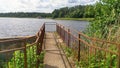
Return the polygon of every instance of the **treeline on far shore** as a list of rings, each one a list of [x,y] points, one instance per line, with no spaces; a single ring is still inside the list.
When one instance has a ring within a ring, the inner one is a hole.
[[[35,17],[46,18],[94,18],[94,7],[93,9],[94,5],[76,5],[78,6],[69,7],[65,7],[57,9],[56,9],[51,13],[44,13],[30,12],[16,12],[4,13],[0,13],[0,17],[32,17],[37,18]]]
[[[42,18],[51,17],[51,13],[43,13],[31,12],[12,12],[8,13],[0,13],[0,17],[20,17],[23,18],[21,17],[32,18]]]
[[[77,5],[79,6],[70,7],[66,7],[58,9],[55,9],[52,13],[52,18],[94,18],[95,14],[94,7],[94,5]]]

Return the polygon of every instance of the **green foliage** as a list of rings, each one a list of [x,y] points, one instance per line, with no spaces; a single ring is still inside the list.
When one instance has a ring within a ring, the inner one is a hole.
[[[58,20],[72,20],[85,21],[93,21],[95,19],[93,18],[55,18]]]
[[[117,62],[116,55],[111,55],[113,56],[107,55],[105,59],[105,56],[104,58],[100,58],[98,55],[94,56],[96,55],[93,56],[89,56],[89,58],[85,58],[89,60],[87,61],[82,61],[82,58],[80,62],[76,61],[75,66],[75,68],[117,68]]]
[[[11,60],[7,63],[9,63],[9,67],[12,68],[16,67],[17,68],[24,68],[24,54],[19,51],[15,51],[13,55],[15,57],[11,58]]]
[[[84,48],[83,53],[80,53],[81,57],[79,63],[77,60],[73,60],[74,59],[76,54],[73,52],[75,51],[70,48],[66,47],[64,49],[65,53],[70,61],[71,64],[71,59],[72,57],[72,63],[73,61],[76,63],[72,65],[76,65],[73,67],[78,68],[117,68],[117,63],[118,65],[117,61],[119,60],[117,60],[118,56],[113,54],[102,52],[99,50],[94,54],[95,53],[86,53]]]
[[[120,10],[120,6],[117,4],[120,3],[120,1],[118,0],[100,0],[100,2],[99,2],[94,5],[95,13],[95,18],[93,22],[91,22],[86,32],[86,34],[92,37],[103,39],[111,41],[113,41],[114,38],[116,43],[117,40],[116,39],[116,33],[120,25],[120,22],[118,21],[120,18],[119,19],[120,14],[119,16],[120,11],[118,10]],[[80,67],[87,68],[85,67],[90,68],[117,68],[117,56],[115,55],[111,55],[107,54],[105,55],[101,53],[101,51],[97,52],[96,55],[93,55],[86,58],[87,60],[88,58],[89,62],[85,62],[84,60],[79,62],[79,65],[83,65]],[[116,48],[118,46],[114,45],[109,46],[107,49],[112,50],[110,51],[115,51],[115,52],[117,51]],[[110,44],[103,43],[101,44],[103,45],[99,44],[96,46],[105,47],[106,44],[107,46]],[[98,42],[94,43],[94,44],[98,44],[96,43]],[[86,64],[87,63],[89,64]]]
[[[79,6],[70,7],[66,7],[58,9],[55,9],[52,13],[52,18],[84,18],[82,17],[90,18],[94,18],[94,13],[93,6],[91,5],[84,6],[82,5],[77,5]]]
[[[44,59],[45,51],[42,51],[40,55],[37,55],[36,52],[36,45],[35,45],[31,47],[28,47],[27,50],[27,64],[28,68],[36,68],[37,59],[40,59],[40,63],[39,68],[44,68],[43,59]],[[19,51],[15,51],[13,54],[11,59],[9,59],[8,63],[7,61],[8,65],[7,65],[5,62],[2,66],[4,67],[2,68],[7,68],[7,66],[9,66],[9,68],[15,68],[13,67],[18,68],[24,68],[24,51],[22,50],[17,50]],[[26,45],[29,46],[29,44]]]
[[[86,5],[84,15],[85,18],[93,18],[95,14],[94,11],[95,13],[94,6],[92,5]]]
[[[88,27],[88,31],[86,33],[90,36],[99,38],[106,39],[106,40],[114,35],[119,26],[119,24],[117,20],[119,19],[119,15],[120,11],[119,12],[120,8],[120,5],[117,4],[120,3],[120,1],[118,0],[110,0],[112,1],[108,0],[101,0],[100,2],[96,3],[95,7],[94,5],[95,13],[95,18],[93,22],[89,24],[91,25]],[[111,32],[111,30],[112,28],[113,30],[112,31],[114,32]],[[112,36],[109,35],[110,33],[111,35]],[[115,26],[115,30],[114,28]]]
[[[64,48],[65,52],[65,53],[67,57],[71,57],[73,54],[72,49],[71,49],[67,47]]]

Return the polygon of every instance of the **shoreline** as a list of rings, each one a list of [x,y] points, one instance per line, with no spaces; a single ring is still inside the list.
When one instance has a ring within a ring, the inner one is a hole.
[[[93,18],[54,18],[57,20],[70,20],[83,21],[93,21],[95,19]]]
[[[81,21],[89,21],[89,22],[94,20],[94,18],[53,18],[55,19],[51,18],[41,18],[29,17],[0,17],[1,18],[28,18],[33,19],[31,18],[36,19],[47,19],[60,20],[68,20]]]

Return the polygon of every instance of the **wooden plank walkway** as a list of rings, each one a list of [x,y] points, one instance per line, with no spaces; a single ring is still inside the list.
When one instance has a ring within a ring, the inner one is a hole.
[[[55,39],[55,34],[52,32],[46,32],[46,36],[45,49],[46,51],[44,60],[45,68],[71,68],[70,65],[67,60],[64,53],[63,52],[59,47],[59,46],[56,41],[58,41],[58,39]]]

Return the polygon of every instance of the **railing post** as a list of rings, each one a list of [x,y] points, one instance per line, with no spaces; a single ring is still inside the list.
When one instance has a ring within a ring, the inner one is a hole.
[[[63,41],[65,41],[65,27],[63,25]]]
[[[80,41],[80,34],[78,34],[78,61],[80,61],[80,44],[81,46]]]
[[[58,24],[56,22],[56,31],[58,34]]]
[[[60,25],[58,23],[58,33],[60,36]]]
[[[61,30],[61,24],[60,27],[60,37],[62,38],[61,32],[62,28]]]
[[[24,43],[24,68],[27,68],[27,51],[26,44],[26,40]]]
[[[64,42],[64,27],[63,25],[62,32],[62,38]]]
[[[36,55],[39,55],[39,47],[40,35],[40,33],[41,35],[40,30],[37,35],[36,48],[37,48],[36,51]],[[39,64],[39,59],[37,57],[36,60],[37,58],[36,64],[36,68],[40,67],[38,66]]]
[[[16,68],[16,60],[15,62],[16,57],[15,56],[15,52],[14,54],[14,68]]]
[[[36,44],[37,50],[36,50],[36,55],[39,55],[39,39],[38,40]],[[39,65],[39,62],[40,62],[39,59],[37,58],[36,68],[40,67],[38,65]],[[39,37],[38,37],[39,38]]]
[[[42,46],[44,37],[45,31],[45,23],[42,27],[42,30],[41,28],[39,32],[41,33],[39,34],[38,35],[38,39],[36,44],[37,48],[37,53],[35,54],[39,55],[40,55],[40,54],[42,50]],[[37,57],[37,59],[36,68],[39,68],[40,59]]]
[[[70,29],[68,29],[68,48],[70,45]]]
[[[56,24],[57,26],[57,32],[59,35],[59,28],[58,24]]]
[[[43,35],[43,39],[44,41],[45,31],[45,23],[44,25]]]
[[[44,38],[45,36],[45,28],[46,26],[45,25],[47,24],[44,24]],[[44,45],[44,50],[45,48],[45,43]]]

